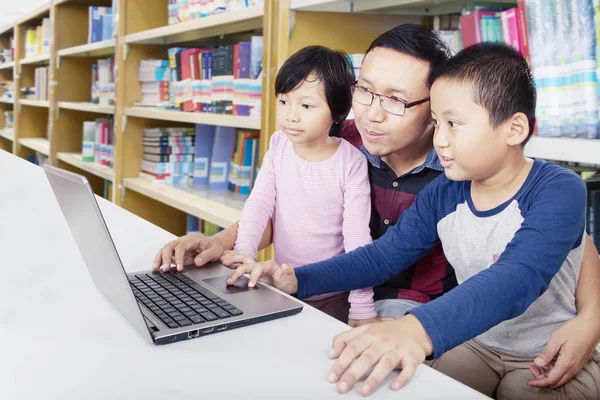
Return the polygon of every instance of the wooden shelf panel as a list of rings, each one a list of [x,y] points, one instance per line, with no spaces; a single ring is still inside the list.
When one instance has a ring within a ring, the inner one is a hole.
[[[61,161],[69,164],[94,175],[110,181],[114,181],[114,171],[111,167],[103,166],[93,162],[84,162],[82,158],[82,154],[78,153],[57,153],[57,159]]]
[[[10,141],[13,141],[14,139],[14,130],[12,129],[0,129],[0,137],[1,137]]]
[[[48,139],[42,138],[24,138],[19,140],[20,145],[28,148],[47,156],[49,155],[49,143]]]
[[[49,101],[42,101],[30,99],[19,99],[19,104],[30,106],[40,107],[45,108],[49,108]]]
[[[151,181],[146,180],[139,178],[124,178],[123,183],[124,187],[144,195],[155,200],[187,213],[198,217],[222,227],[227,227],[240,219],[246,196],[241,196],[226,190],[210,190],[205,185],[192,187],[159,185],[153,185]]]
[[[12,61],[14,62],[4,63],[0,63],[0,70],[14,69],[13,68],[16,62]]]
[[[5,35],[9,36],[12,32],[14,27],[14,23],[10,23],[3,26],[0,26],[0,36],[4,36]]]
[[[196,40],[204,38],[213,37],[229,33],[241,32],[261,28],[264,14],[264,10],[263,6],[255,6],[244,9],[215,15],[204,18],[157,28],[130,34],[125,36],[125,43],[132,44],[170,44]]]
[[[45,3],[40,6],[34,10],[22,17],[15,22],[15,25],[18,25],[39,20],[45,17],[49,17],[51,2],[50,0],[46,0]]]
[[[96,57],[109,56],[114,55],[115,49],[115,40],[113,39],[104,41],[72,47],[60,50],[56,53],[58,57]]]
[[[110,114],[114,114],[115,106],[103,105],[96,104],[87,102],[58,102],[58,108],[73,110],[93,113]]]
[[[459,12],[468,4],[468,0],[359,0],[354,0],[352,4],[349,0],[290,0],[290,10],[318,11],[323,12],[346,12],[363,13],[372,12],[426,15],[437,15],[446,13]],[[487,3],[505,4],[509,5],[516,4],[516,0],[491,0]]]
[[[125,109],[125,115],[132,117],[146,118],[160,120],[181,122],[199,124],[203,124],[241,128],[260,130],[260,119],[247,117],[227,115],[195,112],[188,112],[164,110],[146,107],[129,107]]]
[[[525,156],[539,158],[557,161],[566,161],[600,165],[600,140],[579,139],[571,138],[556,138],[532,136],[525,147]]]
[[[24,58],[20,60],[20,64],[23,65],[44,64],[48,64],[50,60],[50,55],[48,54],[43,54],[41,55],[40,55]]]
[[[7,98],[0,97],[0,103],[10,104],[14,104],[14,99],[10,98],[11,99]]]

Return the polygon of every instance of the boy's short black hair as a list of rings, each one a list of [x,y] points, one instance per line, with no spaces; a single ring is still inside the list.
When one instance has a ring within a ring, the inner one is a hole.
[[[323,46],[307,46],[298,51],[285,61],[277,75],[275,83],[275,91],[276,95],[289,93],[301,84],[313,73],[324,86],[326,100],[334,123],[329,131],[329,136],[339,136],[341,131],[341,124],[345,119],[350,111],[352,103],[351,85],[355,82],[354,72],[347,55],[341,51],[336,51]]]
[[[533,132],[535,122],[536,92],[532,74],[525,60],[519,52],[512,47],[499,43],[486,42],[473,45],[459,52],[431,76],[431,85],[436,80],[442,78],[454,80],[473,85],[473,101],[488,111],[490,123],[496,128],[518,112],[524,113],[529,121],[529,137]]]
[[[417,24],[401,24],[383,33],[372,42],[366,52],[367,54],[376,48],[388,48],[414,57],[420,60],[429,62],[430,66],[430,75],[446,62],[450,56],[450,52],[446,44],[434,30]]]

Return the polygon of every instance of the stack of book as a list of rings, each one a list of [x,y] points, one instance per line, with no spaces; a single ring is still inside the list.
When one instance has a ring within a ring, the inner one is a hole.
[[[111,167],[113,166],[114,125],[112,118],[100,118],[93,121],[87,121],[83,123],[82,158],[84,162],[92,162],[101,165]]]
[[[44,101],[48,101],[48,77],[49,67],[41,67],[35,69],[35,100]]]
[[[6,49],[1,49],[0,52],[0,64],[13,62],[14,58],[14,37],[10,36],[10,48]]]
[[[138,79],[141,83],[141,105],[146,106],[157,106],[168,107],[170,103],[170,78],[169,60],[164,60],[142,59],[138,71]]]
[[[52,33],[51,23],[49,18],[44,18],[41,25],[27,28],[25,35],[25,58],[46,54],[50,54],[50,40]]]
[[[95,104],[108,105],[114,105],[116,100],[115,91],[114,68],[114,58],[108,58],[106,59],[99,59],[97,64],[92,65],[91,99],[91,102]]]
[[[111,7],[90,6],[89,9],[88,32],[88,43],[93,43],[112,39],[113,35],[113,16]]]
[[[144,155],[141,164],[141,171],[139,177],[151,180],[155,184],[169,184],[190,183],[193,173],[193,164],[195,148],[195,132],[194,128],[145,128],[143,137]]]
[[[264,0],[169,0],[168,5],[168,21],[170,25],[182,22],[204,18],[213,15],[240,10],[246,8],[264,4]]]
[[[168,69],[165,60],[141,60],[137,79],[142,83],[142,99],[139,105],[152,106],[190,112],[201,112],[256,117],[260,117],[262,88],[262,36],[253,36],[250,41],[214,48],[172,48],[168,50],[169,58]],[[166,95],[167,87],[169,91],[168,100]]]

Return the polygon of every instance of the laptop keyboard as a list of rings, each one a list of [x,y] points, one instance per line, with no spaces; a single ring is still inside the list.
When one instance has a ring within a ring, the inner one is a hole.
[[[134,276],[129,276],[129,281],[132,287],[136,299],[149,309],[166,325],[171,328],[185,327],[194,324],[209,322],[241,315],[243,312],[213,293],[200,286],[196,282],[184,275],[171,272],[169,273],[139,274]]]

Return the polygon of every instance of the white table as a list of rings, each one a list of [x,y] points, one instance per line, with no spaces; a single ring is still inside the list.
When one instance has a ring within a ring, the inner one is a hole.
[[[343,398],[325,378],[333,362],[327,358],[333,336],[349,327],[307,306],[299,315],[201,338],[162,346],[150,345],[129,325],[94,286],[42,170],[8,153],[0,151],[0,256],[3,272],[0,283],[0,399],[12,400],[29,399],[234,399],[253,398],[276,399],[336,399],[360,397],[356,388]],[[157,249],[174,236],[103,199],[100,204],[127,271],[148,270]],[[402,399],[483,399],[483,395],[427,367],[422,365],[408,386],[396,393],[388,389],[390,380],[371,397]]]

